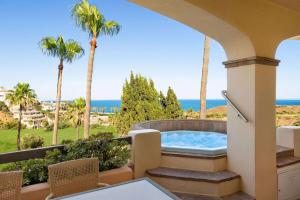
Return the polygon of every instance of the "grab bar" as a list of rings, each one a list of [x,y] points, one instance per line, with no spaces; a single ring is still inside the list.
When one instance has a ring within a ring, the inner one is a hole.
[[[230,99],[228,96],[227,92],[228,91],[224,90],[222,91],[222,95],[228,103],[237,113],[239,118],[240,118],[247,123],[249,121],[241,112]]]

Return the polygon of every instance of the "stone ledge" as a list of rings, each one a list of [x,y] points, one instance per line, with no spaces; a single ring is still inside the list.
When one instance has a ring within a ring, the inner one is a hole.
[[[224,62],[222,63],[224,64],[226,68],[230,68],[242,66],[255,64],[259,64],[273,66],[278,66],[280,61],[272,58],[262,57],[258,56],[255,56],[251,57],[241,59],[233,60],[232,60]]]
[[[213,172],[197,171],[179,169],[165,168],[162,167],[146,171],[148,175],[156,177],[170,178],[175,179],[186,180],[203,182],[214,183],[219,183],[226,182],[231,180],[241,178],[238,174],[228,171]]]
[[[132,127],[132,130],[151,129],[162,131],[184,130],[199,131],[210,131],[217,132],[225,134],[227,134],[227,123],[226,121],[216,120],[201,120],[193,119],[195,120],[189,119],[183,119],[181,120],[161,120],[147,121],[136,124]]]

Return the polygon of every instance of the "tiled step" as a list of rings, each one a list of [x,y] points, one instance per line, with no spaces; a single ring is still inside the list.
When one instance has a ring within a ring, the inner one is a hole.
[[[282,157],[294,156],[294,149],[290,148],[277,145],[276,149],[277,153],[277,158]]]
[[[235,193],[235,194],[223,197],[213,197],[198,195],[188,194],[180,193],[176,193],[174,194],[183,200],[254,200],[256,199],[242,192],[237,192],[239,193]]]
[[[214,172],[226,170],[227,166],[227,156],[225,155],[213,156],[209,156],[197,154],[182,153],[166,152],[162,152],[161,167],[180,169],[192,170],[199,171],[205,171]]]
[[[228,195],[233,194],[240,191],[240,176],[232,172],[226,171],[214,172],[194,171],[192,170],[176,169],[160,167],[160,168],[153,169],[147,171],[147,175],[154,181],[173,192],[186,193],[200,195],[205,195],[209,196],[222,197]]]
[[[277,168],[281,168],[284,167],[298,163],[300,163],[300,157],[288,156],[284,157],[278,157],[277,160]]]

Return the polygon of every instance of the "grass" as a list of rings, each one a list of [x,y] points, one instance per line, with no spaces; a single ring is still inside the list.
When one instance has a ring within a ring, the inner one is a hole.
[[[0,130],[0,153],[16,151],[17,147],[16,143],[17,137],[17,130]],[[27,134],[32,134],[34,135],[43,137],[45,142],[44,146],[51,146],[52,131],[46,131],[42,129],[23,129],[21,132],[21,137]],[[75,128],[66,128],[64,129],[60,129],[58,132],[58,143],[59,143],[63,140],[64,140],[68,139],[75,140],[77,136]],[[114,127],[110,126],[102,126],[104,127],[95,128],[91,129],[90,134],[95,134],[101,132],[111,132],[115,134],[116,134],[116,131]],[[83,128],[82,127],[80,133],[81,133],[80,137],[83,138]]]

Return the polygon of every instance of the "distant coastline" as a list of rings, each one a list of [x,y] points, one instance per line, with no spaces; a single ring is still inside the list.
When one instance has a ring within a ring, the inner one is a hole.
[[[105,113],[106,112],[111,112],[111,109],[115,107],[119,108],[121,104],[121,100],[92,100],[91,104],[93,108],[94,107],[102,108],[105,107],[106,109]],[[192,109],[195,111],[199,111],[200,109],[200,100],[198,99],[179,99],[180,103],[183,109],[183,110],[188,111],[186,110]],[[208,109],[226,105],[226,104],[225,100],[221,99],[208,99],[207,102],[207,107]],[[276,100],[276,105],[281,106],[285,106],[300,105],[300,100],[286,99],[287,100],[281,99]]]

